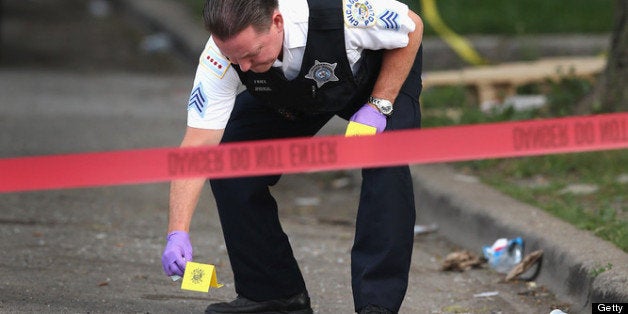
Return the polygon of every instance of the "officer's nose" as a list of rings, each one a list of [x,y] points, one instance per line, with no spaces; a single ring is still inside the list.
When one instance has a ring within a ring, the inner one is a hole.
[[[240,68],[243,72],[250,70],[252,63],[248,60],[237,60],[239,61],[238,64]]]

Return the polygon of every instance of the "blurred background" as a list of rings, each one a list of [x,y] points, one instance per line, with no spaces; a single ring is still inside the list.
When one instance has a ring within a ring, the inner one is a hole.
[[[39,0],[1,0],[0,5],[0,26],[1,30],[0,65],[4,68],[64,69],[74,71],[100,71],[159,72],[176,73],[189,72],[189,62],[179,57],[168,41],[163,35],[155,34],[149,26],[124,13],[116,2],[84,0],[63,0],[59,1]]]

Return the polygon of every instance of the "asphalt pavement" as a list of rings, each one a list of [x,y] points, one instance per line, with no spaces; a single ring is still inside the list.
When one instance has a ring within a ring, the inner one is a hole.
[[[231,300],[234,296],[232,276],[211,192],[206,188],[194,218],[191,235],[195,250],[195,261],[216,264],[218,281],[226,285],[207,294],[182,290],[162,273],[160,261],[167,221],[168,183],[17,193],[0,195],[0,250],[0,312],[127,313],[200,313],[210,302]],[[572,313],[590,313],[590,302],[627,302],[628,255],[608,243],[558,220],[531,206],[517,202],[444,165],[412,166],[418,200],[419,224],[437,224],[438,231],[416,237],[409,289],[400,313],[548,313],[556,307]],[[98,67],[77,71],[75,67],[3,66],[0,70],[0,158],[34,155],[171,146],[177,146],[185,127],[185,104],[191,88],[192,71],[173,61],[177,71],[130,71],[125,68]],[[274,189],[280,206],[280,216],[302,268],[316,313],[349,313],[353,312],[350,286],[349,257],[360,178],[357,170],[285,175]],[[459,272],[440,271],[446,254],[463,249],[480,253],[481,246],[492,243],[497,237],[523,236],[529,251],[539,248],[545,252],[540,276],[533,282],[503,282],[501,275],[486,267]],[[164,32],[173,37],[175,45],[193,52],[203,46],[206,36],[198,20],[175,1],[161,0],[118,1],[120,13],[148,33]],[[334,119],[320,135],[341,133],[343,123]],[[614,267],[595,276],[590,275],[609,263]],[[1,28],[3,32],[12,31],[10,26]]]

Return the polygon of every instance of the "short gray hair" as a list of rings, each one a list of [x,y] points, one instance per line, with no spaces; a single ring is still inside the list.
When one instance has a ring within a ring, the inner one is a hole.
[[[203,11],[203,16],[206,29],[214,36],[222,40],[228,40],[250,26],[254,27],[256,31],[264,31],[269,29],[272,21],[272,17],[274,10],[278,8],[278,0],[206,0]]]

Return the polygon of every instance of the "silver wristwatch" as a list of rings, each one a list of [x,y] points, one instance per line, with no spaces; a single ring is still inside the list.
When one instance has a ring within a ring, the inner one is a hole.
[[[388,100],[380,98],[376,98],[372,96],[371,95],[368,99],[368,103],[375,105],[382,114],[388,117],[392,115],[393,110],[393,106],[391,102]]]

